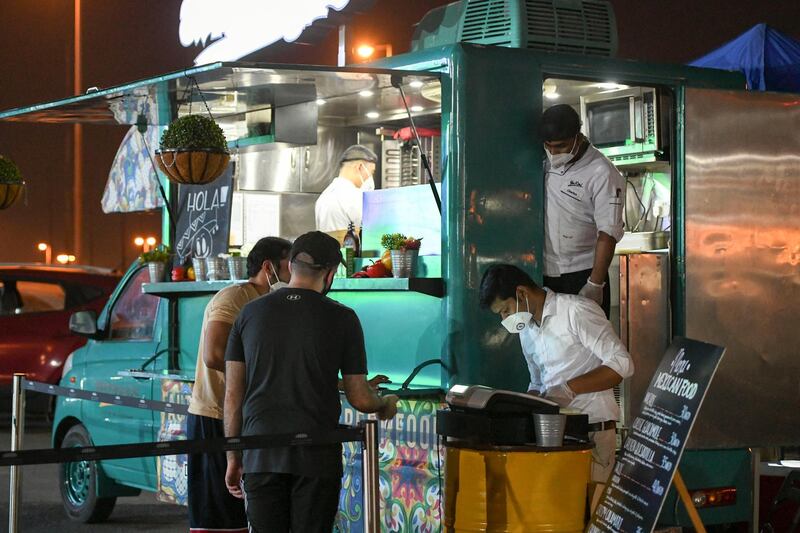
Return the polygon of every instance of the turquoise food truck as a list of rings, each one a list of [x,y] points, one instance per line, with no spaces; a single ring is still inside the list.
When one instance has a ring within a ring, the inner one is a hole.
[[[796,135],[800,106],[796,95],[747,92],[741,74],[678,66],[649,64],[612,58],[614,35],[587,32],[573,39],[533,40],[532,21],[508,10],[490,17],[483,2],[461,2],[438,11],[421,23],[411,52],[375,64],[342,68],[242,63],[216,63],[50,103],[0,113],[0,120],[134,126],[146,114],[148,130],[157,136],[174,118],[203,109],[201,99],[226,134],[234,163],[230,243],[245,246],[270,233],[292,238],[314,228],[314,200],[334,176],[340,150],[356,141],[373,147],[380,157],[376,191],[365,194],[361,264],[381,255],[380,235],[396,231],[424,237],[415,278],[337,278],[330,296],[355,309],[364,327],[370,371],[389,375],[396,387],[407,380],[398,416],[381,428],[381,519],[385,531],[437,531],[443,522],[442,463],[434,416],[449,386],[458,383],[525,391],[528,375],[517,339],[503,331],[494,316],[479,309],[477,289],[483,269],[496,262],[516,263],[541,281],[544,232],[542,144],[537,119],[548,105],[567,102],[582,114],[584,132],[626,176],[625,234],[612,267],[612,319],[634,359],[637,373],[619,387],[622,438],[670,338],[679,334],[728,348],[679,468],[706,525],[758,521],[758,487],[762,449],[797,446],[800,395],[795,382],[800,365],[794,356],[800,307],[798,212],[793,200],[800,194],[800,138]],[[99,317],[86,317],[95,328],[88,343],[70,356],[61,379],[64,386],[185,403],[190,393],[203,310],[212,294],[232,281],[150,283],[146,269],[134,263]],[[186,492],[182,457],[163,457],[66,464],[61,471],[62,495],[69,514],[79,520],[101,520],[109,515],[117,497],[150,490],[181,504]],[[183,438],[182,417],[59,397],[53,425],[53,446],[100,445]],[[338,525],[341,530],[357,530],[361,514],[358,458],[353,447],[345,446],[346,469]],[[396,85],[402,85],[417,127],[431,131],[416,145],[393,137],[410,122]],[[663,525],[689,525],[688,518],[672,494],[660,517]],[[440,213],[420,165],[421,150],[428,154],[442,203]],[[613,14],[590,14],[586,3],[575,23],[584,27],[603,15],[613,34]],[[163,242],[175,242],[168,210],[164,209]],[[175,212],[178,189],[159,174]],[[358,413],[344,404],[342,422],[355,423]],[[302,95],[283,102],[278,94]]]

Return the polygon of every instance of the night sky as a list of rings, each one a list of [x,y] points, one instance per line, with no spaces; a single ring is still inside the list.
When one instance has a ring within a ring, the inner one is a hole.
[[[655,62],[686,63],[714,49],[756,24],[763,21],[800,40],[800,2],[796,0],[700,0],[686,1],[646,0],[612,0],[618,21],[619,57]],[[53,244],[54,253],[72,252],[72,126],[0,123],[0,152],[18,163],[27,181],[27,204],[22,201],[0,213],[0,262],[41,260],[42,254],[34,248],[40,240]],[[182,48],[178,38],[180,0],[82,0],[84,86],[108,87],[188,67],[200,49]],[[72,0],[0,0],[4,31],[0,33],[0,110],[72,96],[73,6]],[[134,235],[160,235],[160,213],[106,215],[101,212],[100,201],[110,165],[126,127],[95,126],[84,128],[84,249],[79,262],[123,269],[138,255]],[[391,42],[396,54],[408,49],[413,25],[431,8],[448,2],[431,0],[375,0],[371,11],[354,17],[348,28],[353,41]],[[257,61],[335,64],[337,38],[334,31],[314,45],[276,45],[249,58]]]

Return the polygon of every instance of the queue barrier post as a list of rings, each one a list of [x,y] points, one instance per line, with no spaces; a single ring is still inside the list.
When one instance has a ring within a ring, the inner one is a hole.
[[[362,457],[364,490],[363,492],[364,524],[366,533],[380,533],[380,505],[378,445],[378,422],[374,420],[366,420],[364,424],[364,440],[362,448]]]
[[[25,418],[25,390],[23,386],[24,374],[16,373],[13,377],[11,434],[11,451],[17,451],[22,449],[23,445]],[[15,465],[10,467],[9,496],[9,506],[8,529],[9,533],[18,533],[19,504],[22,480],[22,466]]]

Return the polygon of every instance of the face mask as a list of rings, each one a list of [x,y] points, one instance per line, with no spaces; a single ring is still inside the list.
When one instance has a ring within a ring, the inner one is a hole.
[[[324,296],[326,296],[330,291],[332,287],[333,282],[333,278],[332,276],[330,284],[325,285],[321,294]]]
[[[270,275],[268,271],[267,276],[267,283],[269,287],[269,292],[274,292],[278,290],[283,288],[288,287],[288,283],[282,281],[276,276],[276,281],[271,283],[270,279]],[[274,274],[274,269],[273,272]]]
[[[516,298],[517,309],[515,313],[508,316],[501,323],[510,334],[518,334],[525,329],[532,319],[533,315],[529,311],[527,296],[525,296],[527,311],[519,312],[519,300]]]
[[[374,179],[372,175],[369,175],[365,180],[359,169],[359,175],[362,181],[361,186],[361,191],[373,191],[375,188],[375,184]]]
[[[558,154],[551,154],[549,150],[545,149],[546,154],[549,161],[552,169],[556,169],[564,167],[568,163],[569,163],[574,156],[573,151],[577,143],[577,135],[574,140],[573,145],[568,153]]]

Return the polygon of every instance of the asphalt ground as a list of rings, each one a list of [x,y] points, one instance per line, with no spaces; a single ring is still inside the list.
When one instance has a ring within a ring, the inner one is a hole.
[[[143,491],[140,496],[119,498],[108,521],[98,524],[81,524],[68,519],[62,506],[58,483],[58,465],[49,464],[23,467],[22,495],[20,508],[19,531],[26,532],[56,531],[60,533],[83,532],[168,532],[189,531],[186,507],[156,501],[155,493]],[[24,449],[50,448],[50,426],[43,417],[27,421]],[[0,532],[8,531],[9,467],[0,467]],[[9,450],[11,441],[10,430],[7,416],[0,416],[0,450]]]

